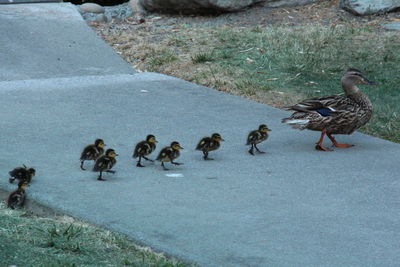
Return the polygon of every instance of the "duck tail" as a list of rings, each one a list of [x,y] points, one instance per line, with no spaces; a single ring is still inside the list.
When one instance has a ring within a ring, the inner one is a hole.
[[[300,129],[302,130],[306,128],[309,121],[308,119],[300,119],[290,118],[291,117],[282,119],[282,123],[284,123],[288,124],[292,127],[296,129]]]

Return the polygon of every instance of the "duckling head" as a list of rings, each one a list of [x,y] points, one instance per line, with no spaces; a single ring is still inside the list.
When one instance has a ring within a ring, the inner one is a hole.
[[[37,171],[33,168],[29,168],[28,171],[31,175],[32,177],[35,176],[36,172]]]
[[[271,128],[270,130],[266,124],[261,124],[259,127],[259,131],[266,133],[269,131],[271,131]]]
[[[172,149],[177,150],[183,149],[179,143],[180,142],[175,141],[173,142],[172,142],[170,146]]]
[[[212,134],[211,138],[214,140],[218,142],[223,141],[225,141],[221,136],[219,133],[215,133],[213,134]]]
[[[149,134],[146,138],[146,142],[147,141],[151,143],[157,143],[158,142],[155,137],[155,136],[150,134],[150,136]]]
[[[109,157],[114,158],[119,155],[114,151],[116,150],[112,149],[107,149],[106,153],[105,154]]]
[[[351,95],[357,93],[359,90],[357,86],[355,85],[360,84],[362,84],[375,85],[376,83],[367,79],[358,69],[353,68],[349,68],[345,73],[342,78],[341,80],[343,89],[346,94],[347,95]]]
[[[101,139],[96,139],[94,144],[95,144],[96,147],[104,148],[104,146],[106,146],[103,140]]]

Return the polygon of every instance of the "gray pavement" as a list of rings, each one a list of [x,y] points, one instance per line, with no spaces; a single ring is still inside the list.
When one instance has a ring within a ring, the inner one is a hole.
[[[70,35],[61,37],[74,39],[79,43],[81,38],[91,39],[97,53],[92,60],[88,55],[74,54],[85,59],[72,70],[58,73],[53,66],[65,67],[50,58],[38,58],[40,64],[47,65],[52,75],[35,71],[33,61],[30,68],[15,68],[14,63],[22,60],[21,55],[34,53],[26,38],[21,38],[21,47],[10,53],[1,46],[2,59],[11,54],[17,58],[7,60],[1,68],[13,72],[0,77],[1,134],[0,145],[2,149],[0,170],[4,177],[0,181],[1,187],[11,191],[14,187],[6,179],[9,170],[22,164],[36,167],[37,175],[29,189],[29,198],[69,214],[126,234],[132,238],[157,250],[203,266],[397,266],[400,261],[399,229],[400,225],[399,201],[400,187],[398,168],[400,145],[359,133],[348,136],[338,136],[337,140],[356,144],[353,148],[336,150],[330,153],[315,151],[313,147],[319,133],[295,130],[280,123],[280,119],[288,114],[284,111],[167,76],[153,73],[136,73],[93,34],[75,36],[72,29],[67,29]],[[171,171],[164,172],[158,163],[146,163],[146,168],[137,168],[131,156],[134,144],[144,138],[149,133],[154,133],[159,141],[157,150],[176,139],[185,147],[178,161],[185,165],[171,167]],[[105,183],[96,181],[96,173],[79,170],[79,155],[83,147],[98,137],[103,138],[108,146],[115,149],[119,154],[115,175],[107,174]],[[248,132],[262,123],[267,123],[272,130],[270,139],[259,146],[267,154],[250,156],[244,143]],[[194,148],[199,138],[219,131],[225,140],[220,149],[210,154],[216,160],[205,162]],[[67,27],[79,27],[84,22],[72,15]],[[0,22],[7,17],[19,18],[15,12],[11,17],[0,5]],[[97,63],[103,59],[111,70],[102,70]],[[72,10],[68,6],[57,4],[58,8]],[[95,65],[98,72],[92,73],[91,64]],[[75,60],[65,56],[65,63]],[[57,49],[44,43],[50,51]]]

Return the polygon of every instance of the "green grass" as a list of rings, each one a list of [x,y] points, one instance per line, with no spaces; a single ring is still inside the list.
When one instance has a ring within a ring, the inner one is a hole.
[[[1,266],[15,265],[20,266],[113,266],[176,267],[193,266],[167,258],[160,254],[155,253],[146,248],[137,246],[123,235],[105,230],[68,217],[48,218],[36,217],[25,211],[15,211],[5,208],[4,204],[0,202],[0,260]]]
[[[364,28],[356,29],[350,26],[329,27],[308,25],[299,27],[272,26],[267,28],[256,27],[251,30],[228,28],[216,28],[211,32],[203,32],[203,36],[199,39],[208,39],[209,49],[213,51],[214,63],[225,69],[233,68],[241,71],[232,72],[233,85],[237,88],[251,93],[257,90],[275,90],[293,94],[300,94],[309,97],[321,96],[326,94],[341,93],[340,79],[344,70],[349,67],[355,67],[363,70],[366,77],[377,82],[379,86],[360,86],[365,93],[369,96],[374,105],[374,116],[370,123],[362,129],[362,131],[400,143],[400,121],[398,117],[400,113],[400,51],[400,38],[398,33],[388,32],[376,32],[370,28]]]

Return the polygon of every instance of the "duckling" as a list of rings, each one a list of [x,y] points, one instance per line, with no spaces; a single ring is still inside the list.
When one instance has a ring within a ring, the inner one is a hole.
[[[268,131],[271,131],[266,124],[261,124],[258,129],[259,130],[254,130],[249,133],[247,139],[247,141],[246,145],[251,145],[251,147],[249,151],[248,152],[253,155],[254,155],[254,151],[253,153],[254,148],[260,153],[266,153],[262,151],[261,151],[257,148],[257,144],[258,144],[268,139]]]
[[[161,161],[161,166],[162,166],[164,170],[169,170],[164,166],[164,162],[170,162],[175,165],[182,165],[183,163],[174,162],[174,159],[178,158],[180,155],[180,149],[183,149],[179,143],[180,142],[175,141],[171,143],[170,146],[164,147],[160,152],[156,160]]]
[[[21,180],[18,185],[18,189],[12,192],[9,196],[7,202],[7,206],[12,209],[18,208],[22,208],[24,205],[26,198],[26,194],[25,190],[28,185],[28,182],[25,180]]]
[[[144,167],[141,163],[141,158],[143,158],[148,161],[154,162],[155,161],[145,157],[154,151],[155,150],[157,141],[154,135],[149,134],[146,138],[146,140],[139,142],[136,146],[132,157],[135,158],[139,157],[139,159],[136,166],[139,167]]]
[[[24,164],[23,167],[19,167],[15,168],[9,172],[10,178],[9,177],[9,182],[12,183],[16,179],[19,181],[27,181],[27,183],[30,183],[33,176],[35,176],[36,171],[35,170],[34,168],[27,168]]]
[[[93,171],[97,172],[101,172],[100,173],[97,179],[97,180],[101,181],[105,181],[106,180],[102,178],[102,172],[106,172],[114,174],[116,172],[110,169],[116,164],[116,160],[115,157],[118,156],[115,151],[114,149],[107,149],[106,153],[97,159],[94,165],[93,170]]]
[[[203,156],[204,160],[213,160],[213,158],[209,158],[208,155],[209,151],[217,150],[220,146],[220,142],[223,141],[225,141],[221,136],[219,133],[215,133],[210,137],[205,137],[200,140],[196,148],[196,150],[200,150],[203,152]]]
[[[96,160],[101,156],[103,155],[104,151],[104,147],[106,146],[103,140],[101,139],[96,139],[94,143],[94,144],[87,145],[83,150],[81,154],[80,160],[81,160],[80,168],[83,170],[85,170],[85,168],[83,168],[84,161],[87,160]]]
[[[349,68],[342,77],[341,81],[344,94],[338,94],[304,100],[297,104],[285,108],[294,112],[291,116],[282,120],[283,123],[287,123],[293,127],[301,130],[306,129],[317,131],[321,131],[321,135],[316,144],[315,149],[325,151],[333,151],[329,148],[322,145],[325,133],[335,147],[344,148],[352,147],[352,144],[346,144],[338,143],[332,135],[335,134],[350,134],[365,124],[371,119],[373,111],[373,106],[367,95],[366,95],[355,85],[362,84],[374,85],[376,83],[369,80],[363,76],[360,70],[353,68]]]

